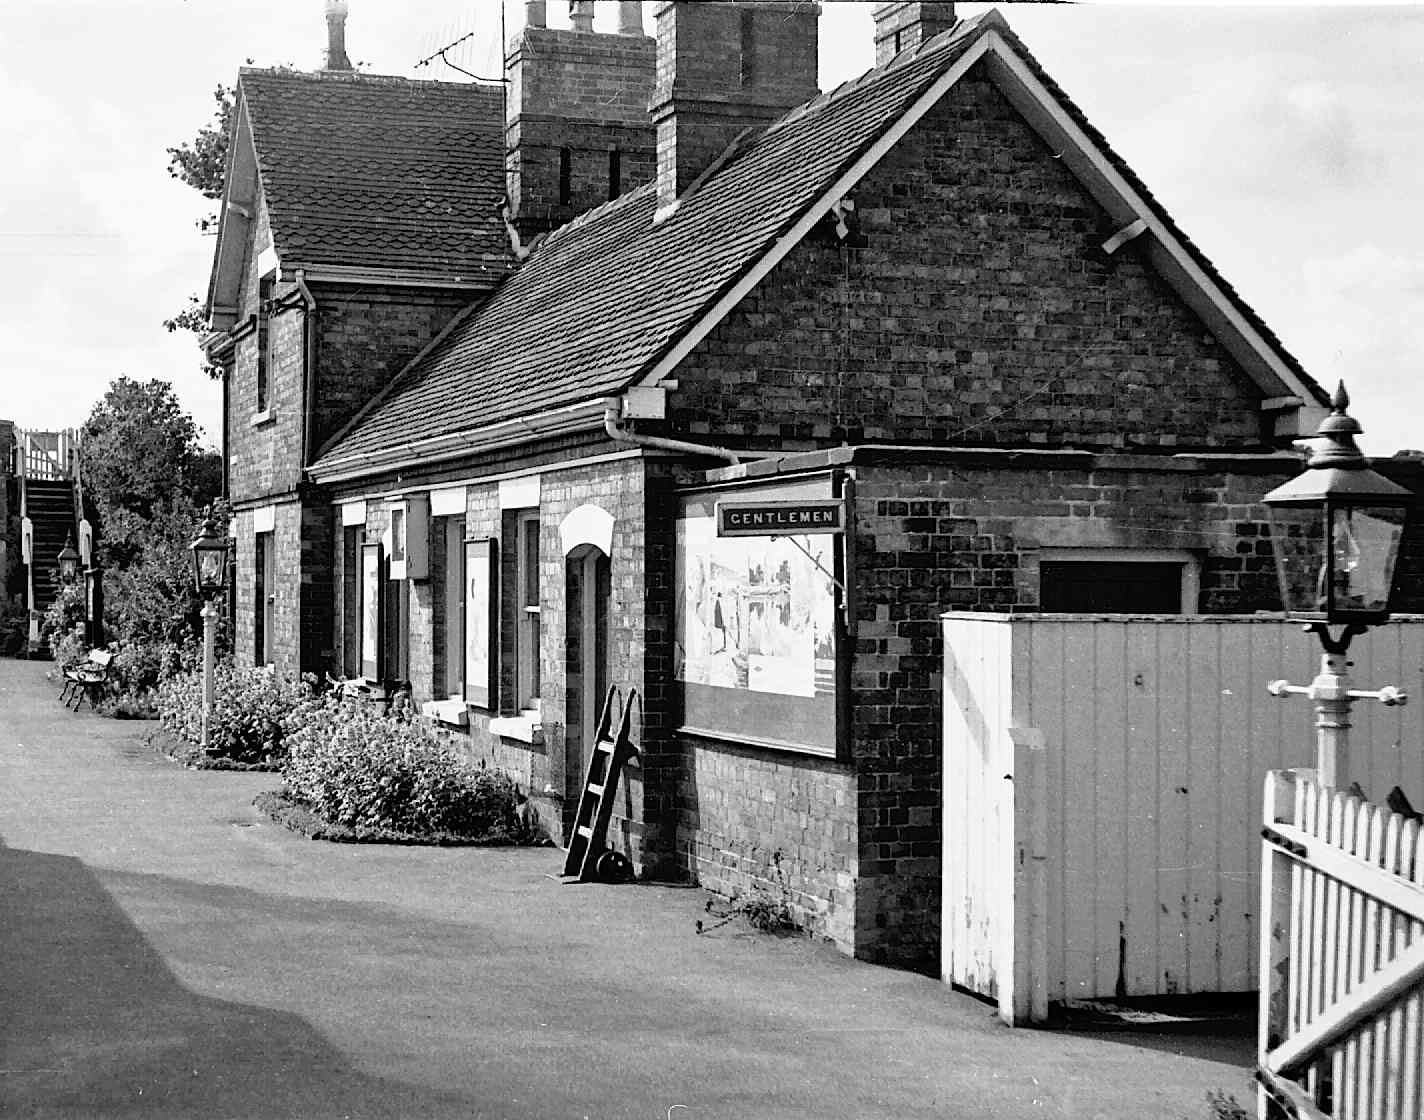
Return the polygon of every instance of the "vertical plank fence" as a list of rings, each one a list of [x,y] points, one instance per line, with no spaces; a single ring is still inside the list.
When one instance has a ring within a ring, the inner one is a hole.
[[[998,1001],[1002,1017],[1016,1023],[1042,1022],[1049,1006],[1104,999],[1258,991],[1261,794],[1268,772],[1315,761],[1312,706],[1275,699],[1265,689],[1272,679],[1311,680],[1318,668],[1316,641],[1274,618],[952,614],[943,617],[942,978]],[[1398,785],[1418,807],[1424,801],[1424,621],[1397,619],[1356,640],[1351,650],[1358,687],[1398,684],[1417,699],[1406,707],[1358,709],[1352,736],[1351,777],[1379,801]]]
[[[1319,784],[1312,770],[1288,770],[1269,773],[1265,784],[1261,902],[1262,915],[1258,1118],[1266,1120],[1284,1116],[1338,1120],[1414,1120],[1423,1114],[1424,1028],[1424,839],[1417,819]]]

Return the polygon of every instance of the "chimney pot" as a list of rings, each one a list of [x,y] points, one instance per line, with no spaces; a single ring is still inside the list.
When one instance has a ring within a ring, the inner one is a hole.
[[[525,23],[526,27],[542,28],[547,26],[547,15],[546,0],[526,0],[525,7]]]
[[[620,0],[619,5],[619,14],[618,33],[622,35],[644,35],[641,0],[626,1]]]
[[[594,10],[593,0],[570,0],[569,7],[569,15],[571,27],[574,31],[593,32]]]
[[[353,69],[345,48],[345,23],[349,8],[348,0],[326,0],[325,11],[328,30],[328,44],[326,65],[325,69],[329,71],[349,71]]]

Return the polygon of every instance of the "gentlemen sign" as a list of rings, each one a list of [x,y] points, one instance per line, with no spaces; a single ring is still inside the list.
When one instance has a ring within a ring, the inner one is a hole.
[[[811,499],[795,501],[771,501],[740,503],[717,502],[717,532],[719,537],[794,535],[840,533],[843,528],[844,502],[839,499]]]

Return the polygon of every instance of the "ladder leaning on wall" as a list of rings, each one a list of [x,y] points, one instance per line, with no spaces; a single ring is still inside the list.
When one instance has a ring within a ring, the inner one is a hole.
[[[562,874],[564,882],[587,882],[599,879],[614,881],[625,877],[631,868],[622,854],[608,848],[606,842],[618,782],[624,765],[638,752],[631,739],[631,713],[638,694],[636,689],[630,689],[625,703],[617,685],[608,689],[590,753],[588,770],[575,817]],[[620,712],[615,716],[615,705]]]

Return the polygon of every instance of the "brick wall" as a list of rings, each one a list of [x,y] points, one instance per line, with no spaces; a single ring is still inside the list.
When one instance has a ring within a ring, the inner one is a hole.
[[[471,294],[441,289],[312,286],[318,306],[316,317],[318,336],[310,458],[443,329],[456,314],[471,302]],[[303,313],[295,310],[288,315],[299,321]]]
[[[1261,446],[1260,392],[1131,244],[1109,258],[1100,249],[1114,225],[995,89],[972,75],[958,84],[852,192],[864,248],[817,236],[798,246],[678,368],[679,389],[670,395],[670,429],[733,444],[797,448],[873,441],[1169,449]]]
[[[1044,463],[995,468],[966,456],[942,465],[868,466],[858,472],[855,552],[858,631],[853,676],[860,875],[856,922],[858,955],[882,962],[930,969],[938,958],[941,801],[940,612],[948,609],[1034,610],[1038,603],[1038,553],[1045,548],[1189,550],[1200,559],[1201,609],[1208,614],[1279,609],[1265,518],[1257,498],[1298,469],[1290,459],[1233,471],[1200,461],[1120,456],[1083,456],[1084,464],[1071,470]]]
[[[301,505],[296,500],[275,504],[274,528],[270,538],[275,557],[273,650],[275,667],[282,674],[295,677],[303,670],[303,632],[312,622],[301,617],[303,586],[300,573],[304,549],[303,530],[304,517]],[[257,600],[256,536],[253,509],[237,511],[235,585],[234,660],[239,667],[256,664],[256,619],[260,606]]]

